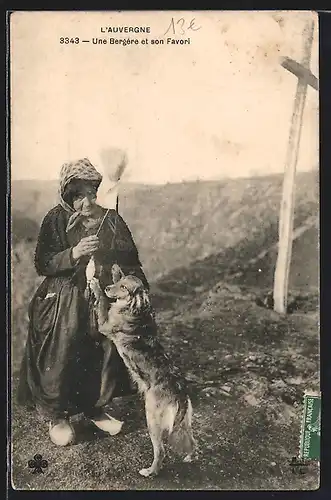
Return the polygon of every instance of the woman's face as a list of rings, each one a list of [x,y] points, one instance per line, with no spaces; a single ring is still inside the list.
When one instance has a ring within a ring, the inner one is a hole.
[[[86,185],[86,186],[83,185],[77,194],[74,195],[72,204],[75,211],[78,212],[87,217],[93,216],[96,212],[97,207],[96,202],[96,190],[91,186]]]

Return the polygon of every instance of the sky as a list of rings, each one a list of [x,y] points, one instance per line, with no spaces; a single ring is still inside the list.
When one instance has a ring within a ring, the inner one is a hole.
[[[188,180],[262,175],[284,171],[284,167],[297,79],[280,65],[280,56],[288,56],[300,62],[303,50],[303,26],[308,19],[315,19],[315,33],[310,68],[318,78],[318,23],[316,14],[308,12],[228,12],[224,11],[182,12],[36,12],[12,13],[10,26],[11,126],[11,179],[57,179],[62,163],[87,156],[99,170],[103,171],[101,151],[108,148],[119,148],[127,153],[128,166],[124,176],[128,181],[151,183],[178,182]],[[297,170],[309,170],[318,166],[318,92],[308,87]],[[150,34],[121,34],[101,33],[101,29],[109,26],[150,26]],[[138,38],[139,45],[92,44],[92,38],[111,38]],[[190,39],[190,44],[152,44],[152,39]],[[90,43],[60,44],[60,36],[88,39]],[[165,33],[173,17],[177,34]],[[196,30],[188,29],[193,17]],[[142,44],[141,40],[147,38],[148,44]],[[180,24],[186,33],[180,34]]]

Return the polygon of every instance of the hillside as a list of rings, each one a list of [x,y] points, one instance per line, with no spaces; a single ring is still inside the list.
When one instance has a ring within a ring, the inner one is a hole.
[[[223,252],[236,251],[237,246],[241,244],[240,258],[244,260],[250,258],[253,254],[277,242],[278,218],[282,181],[282,176],[275,176],[207,182],[191,182],[158,186],[125,185],[120,202],[120,211],[130,227],[138,246],[141,258],[149,279],[153,280],[178,267],[185,267],[193,262],[217,255],[222,262]],[[12,187],[13,232],[17,239],[21,230],[16,221],[16,211],[39,223],[45,214],[57,201],[56,186],[55,182],[15,181]],[[298,173],[297,182],[295,217],[295,227],[299,226],[311,215],[317,215],[318,205],[318,187],[315,173]],[[317,231],[313,239],[317,240]],[[301,283],[306,280],[300,278]],[[274,258],[270,264],[274,264]]]

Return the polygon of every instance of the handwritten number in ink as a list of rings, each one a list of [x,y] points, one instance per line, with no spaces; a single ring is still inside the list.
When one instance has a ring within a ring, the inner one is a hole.
[[[186,30],[198,31],[202,27],[200,26],[196,26],[195,23],[195,18],[191,19],[188,26],[185,29],[185,22],[184,18],[180,18],[175,22],[174,18],[172,18],[167,30],[164,34],[164,35],[168,33],[171,29],[173,35],[184,35]]]
[[[175,23],[173,18],[172,18],[168,28],[164,34],[164,35],[168,33],[171,28],[172,30],[172,34],[175,34],[176,33],[175,28]]]
[[[185,30],[183,28],[185,24],[185,20],[182,18],[180,18],[177,22],[177,24],[180,24],[181,22],[180,28],[181,32],[178,34],[182,35],[185,34]],[[175,35],[175,30],[174,33]]]

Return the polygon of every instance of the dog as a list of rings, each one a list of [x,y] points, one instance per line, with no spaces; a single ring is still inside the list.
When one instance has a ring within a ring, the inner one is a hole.
[[[107,286],[103,292],[97,279],[93,278],[90,283],[91,289],[95,297],[95,308],[99,331],[114,343],[140,393],[144,396],[146,419],[154,454],[153,461],[151,465],[138,471],[144,477],[157,475],[161,469],[165,454],[164,442],[166,437],[172,449],[178,453],[184,455],[184,462],[191,462],[196,447],[196,443],[193,437],[191,424],[192,420],[192,404],[187,392],[186,383],[178,368],[174,366],[156,336],[157,330],[154,313],[150,301],[149,295],[141,280],[132,275],[125,276],[119,265],[114,265],[112,269],[113,285]]]

